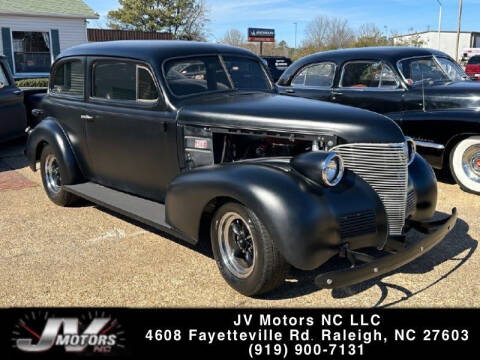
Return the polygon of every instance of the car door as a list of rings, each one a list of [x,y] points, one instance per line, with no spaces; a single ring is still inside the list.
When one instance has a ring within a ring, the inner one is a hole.
[[[26,110],[24,104],[24,96],[22,91],[16,87],[12,78],[10,77],[4,61],[0,60],[0,141],[4,141],[24,135],[27,124]]]
[[[89,82],[90,91],[87,110],[81,115],[85,120],[85,129],[89,154],[89,160],[92,170],[92,180],[103,185],[157,201],[163,201],[168,184],[179,172],[176,141],[176,113],[167,109],[153,72],[148,65],[124,59],[90,58],[88,62],[90,71]]]
[[[362,108],[384,114],[400,114],[403,106],[403,95],[405,91],[400,81],[390,65],[382,61],[376,60],[357,60],[344,63],[341,72],[337,85],[332,92],[332,101],[342,104]]]
[[[280,93],[288,95],[309,98],[317,100],[330,101],[332,87],[335,75],[336,68],[336,64],[332,62],[326,61],[308,65],[301,69],[295,76],[288,86],[279,86]]]

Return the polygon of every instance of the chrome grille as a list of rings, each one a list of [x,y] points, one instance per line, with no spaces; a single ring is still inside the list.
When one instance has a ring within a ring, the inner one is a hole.
[[[407,216],[414,212],[416,208],[416,198],[415,193],[414,191],[410,191],[407,196],[406,215]]]
[[[394,235],[400,235],[405,222],[407,194],[408,174],[408,151],[405,143],[395,143],[393,144],[352,144],[340,145],[332,149],[342,156],[346,168],[351,170],[364,180],[377,192],[385,207],[389,224],[389,234]]]

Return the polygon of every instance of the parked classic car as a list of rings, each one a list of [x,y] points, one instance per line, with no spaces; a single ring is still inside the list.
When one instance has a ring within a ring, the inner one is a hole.
[[[470,80],[456,62],[443,52],[422,48],[388,47],[373,47],[322,52],[302,58],[291,65],[278,81],[280,93],[343,104],[367,109],[389,116],[400,125],[405,134],[413,138],[418,146],[418,151],[437,169],[449,169],[457,182],[463,190],[480,194],[480,101],[480,83]]]
[[[37,106],[41,99],[37,94],[47,91],[40,89],[33,89],[25,90],[19,89],[16,85],[5,57],[0,54],[0,143],[24,136],[27,126],[34,123],[35,119],[31,114],[31,110]]]
[[[262,59],[263,59],[265,64],[270,72],[270,74],[275,82],[278,81],[278,80],[285,70],[292,64],[292,60],[289,58],[282,56],[263,56]]]
[[[194,244],[209,238],[221,274],[232,287],[243,294],[252,295],[271,290],[282,283],[290,265],[305,270],[315,269],[336,255],[347,257],[354,264],[360,261],[367,264],[322,274],[316,278],[316,284],[324,288],[342,287],[383,274],[411,261],[432,248],[451,230],[456,220],[456,210],[444,220],[429,221],[435,211],[437,196],[436,180],[433,171],[394,122],[379,114],[350,107],[278,95],[261,59],[245,49],[213,44],[175,41],[124,41],[82,45],[68,50],[59,56],[52,67],[49,94],[41,104],[46,116],[28,135],[26,154],[34,171],[38,160],[46,195],[56,204],[66,206],[80,196]],[[431,234],[415,245],[405,247],[405,231],[412,227]],[[376,259],[356,249],[374,247],[396,253]],[[194,77],[183,76],[181,70],[198,64]]]

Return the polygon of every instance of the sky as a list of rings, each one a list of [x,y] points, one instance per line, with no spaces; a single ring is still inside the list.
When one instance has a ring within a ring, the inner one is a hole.
[[[300,45],[304,35],[306,24],[318,15],[332,16],[347,19],[351,27],[355,29],[365,23],[373,23],[383,31],[389,32],[408,33],[412,27],[415,31],[438,30],[438,22],[439,6],[437,0],[205,0],[208,8],[210,21],[208,28],[210,35],[208,40],[213,41],[221,39],[228,30],[234,28],[246,33],[248,27],[262,27],[275,29],[277,41],[285,40],[293,48],[295,41],[295,21],[297,25],[297,44]],[[480,0],[463,0],[462,31],[480,31]],[[89,27],[105,27],[105,17],[108,11],[119,7],[118,0],[84,0],[92,9],[101,15],[100,20],[92,20]],[[443,4],[442,30],[456,30],[457,26],[458,6],[458,0],[440,0]]]

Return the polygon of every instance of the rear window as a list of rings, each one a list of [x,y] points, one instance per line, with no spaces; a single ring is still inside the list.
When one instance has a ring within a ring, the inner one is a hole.
[[[480,56],[475,56],[471,57],[468,61],[468,64],[471,65],[480,64]]]
[[[84,64],[79,60],[73,60],[71,61],[67,61],[60,64],[56,67],[54,74],[53,82],[51,90],[58,95],[63,95],[83,97],[84,93]]]

